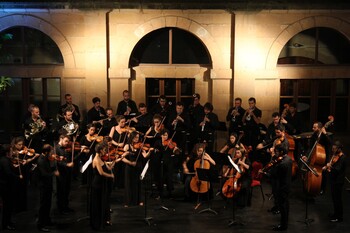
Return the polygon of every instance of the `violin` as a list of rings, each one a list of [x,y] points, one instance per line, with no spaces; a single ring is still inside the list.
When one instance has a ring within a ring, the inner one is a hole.
[[[176,142],[175,142],[170,139],[163,141],[162,144],[163,146],[167,146],[169,149],[174,149],[176,146],[177,148],[177,146]]]
[[[23,149],[19,151],[20,156],[21,155],[25,155],[32,156],[35,154],[35,150],[33,149],[29,149],[31,148],[24,147]]]
[[[283,156],[278,156],[280,157],[276,157],[272,158],[271,162],[268,163],[265,167],[261,169],[261,173],[265,173],[273,167],[278,164],[283,160]]]
[[[331,172],[331,169],[334,164],[338,162],[338,161],[343,155],[343,153],[341,153],[333,155],[329,163],[329,165],[327,164],[323,170],[328,170],[326,171]]]
[[[95,141],[98,142],[98,143],[103,141],[103,136],[99,136],[98,134],[93,134],[95,135],[90,136],[92,135],[88,135],[88,139],[91,141]]]
[[[141,142],[137,142],[139,143],[134,143],[133,146],[135,149],[140,149],[142,146],[142,150],[148,151],[149,149],[150,151],[151,146],[150,148],[150,144],[145,144]]]
[[[67,158],[63,156],[59,156],[56,154],[51,154],[48,156],[48,160],[51,161],[59,161],[57,162],[66,161],[67,159]]]
[[[74,142],[74,151],[81,151],[81,146],[79,142]],[[73,149],[72,145],[72,141],[71,143],[70,141],[65,149],[65,151],[70,153],[71,151],[72,153],[72,147]]]

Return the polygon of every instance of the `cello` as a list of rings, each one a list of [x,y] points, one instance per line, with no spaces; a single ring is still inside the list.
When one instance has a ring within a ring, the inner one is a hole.
[[[326,153],[325,149],[319,142],[322,132],[323,131],[320,131],[317,136],[317,138],[307,158],[307,162],[306,163],[310,166],[313,171],[311,172],[307,172],[306,176],[304,180],[304,187],[307,192],[308,193],[312,195],[317,195],[319,194],[321,190],[322,178],[322,169],[326,162]],[[326,129],[331,125],[332,125],[334,121],[334,117],[332,116],[328,117],[329,121],[324,125],[325,130]]]
[[[192,177],[190,183],[190,187],[193,192],[198,193],[207,193],[210,187],[210,182],[208,181],[203,181],[199,179],[197,171],[197,168],[206,169],[210,170],[210,162],[204,159],[205,151],[204,147],[199,147],[197,151],[202,148],[203,150],[203,152],[201,154],[201,158],[196,160],[194,164],[195,176]]]

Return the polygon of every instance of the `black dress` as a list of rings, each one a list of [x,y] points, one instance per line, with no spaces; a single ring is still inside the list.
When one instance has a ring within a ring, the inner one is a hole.
[[[91,188],[90,211],[90,223],[91,227],[95,230],[99,230],[104,228],[106,221],[110,220],[109,219],[108,215],[109,217],[108,211],[109,213],[109,207],[107,201],[107,190],[106,186],[108,178],[103,176],[99,174],[97,168],[93,168],[93,178]],[[108,168],[104,165],[102,167],[104,171]]]
[[[133,151],[135,150],[130,149],[129,152],[130,152],[126,157],[128,160],[132,162],[137,160],[137,163],[135,167],[128,164],[125,165],[125,177],[124,175],[125,181],[125,205],[138,205],[141,201],[141,182],[140,177],[142,166],[143,156],[141,153],[138,158],[139,150]],[[128,148],[131,148],[130,144]]]

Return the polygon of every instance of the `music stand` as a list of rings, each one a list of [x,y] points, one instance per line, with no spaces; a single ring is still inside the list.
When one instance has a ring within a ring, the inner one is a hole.
[[[308,218],[308,195],[306,191],[305,189],[305,217],[304,221],[298,221],[304,223],[308,226],[313,222],[314,222],[314,219],[312,219]],[[317,172],[316,172],[301,158],[299,159],[305,167],[306,168],[306,175],[305,180],[306,178],[306,183],[308,183],[308,175],[307,173],[310,172],[317,177],[319,176]]]
[[[153,219],[153,217],[148,216],[147,205],[147,196],[148,196],[146,179],[144,179],[147,173],[149,166],[149,161],[151,160],[148,160],[143,169],[141,173],[140,178],[141,182],[144,181],[145,181],[144,184],[145,201],[144,202],[144,221],[150,226]]]
[[[209,186],[209,182],[213,179],[211,179],[210,171],[209,169],[197,168],[196,170],[199,182],[200,181],[204,181],[208,182],[208,186]],[[201,213],[208,212],[212,213],[216,215],[218,214],[215,210],[211,209],[211,203],[209,195],[209,188],[207,193],[208,201],[208,208],[204,209],[198,212]],[[198,194],[199,196],[199,193]]]

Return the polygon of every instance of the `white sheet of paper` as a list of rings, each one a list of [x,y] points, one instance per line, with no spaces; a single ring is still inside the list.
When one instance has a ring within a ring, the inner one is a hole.
[[[235,164],[233,160],[232,160],[230,156],[228,156],[228,158],[233,167],[237,170],[238,173],[242,173],[241,169],[239,168],[237,164]]]
[[[144,167],[142,172],[140,176],[140,180],[143,180],[147,171],[149,166],[149,161],[151,160],[148,160]]]
[[[91,154],[89,158],[86,162],[81,168],[80,172],[83,173],[84,173],[84,172],[92,162],[92,156]]]

